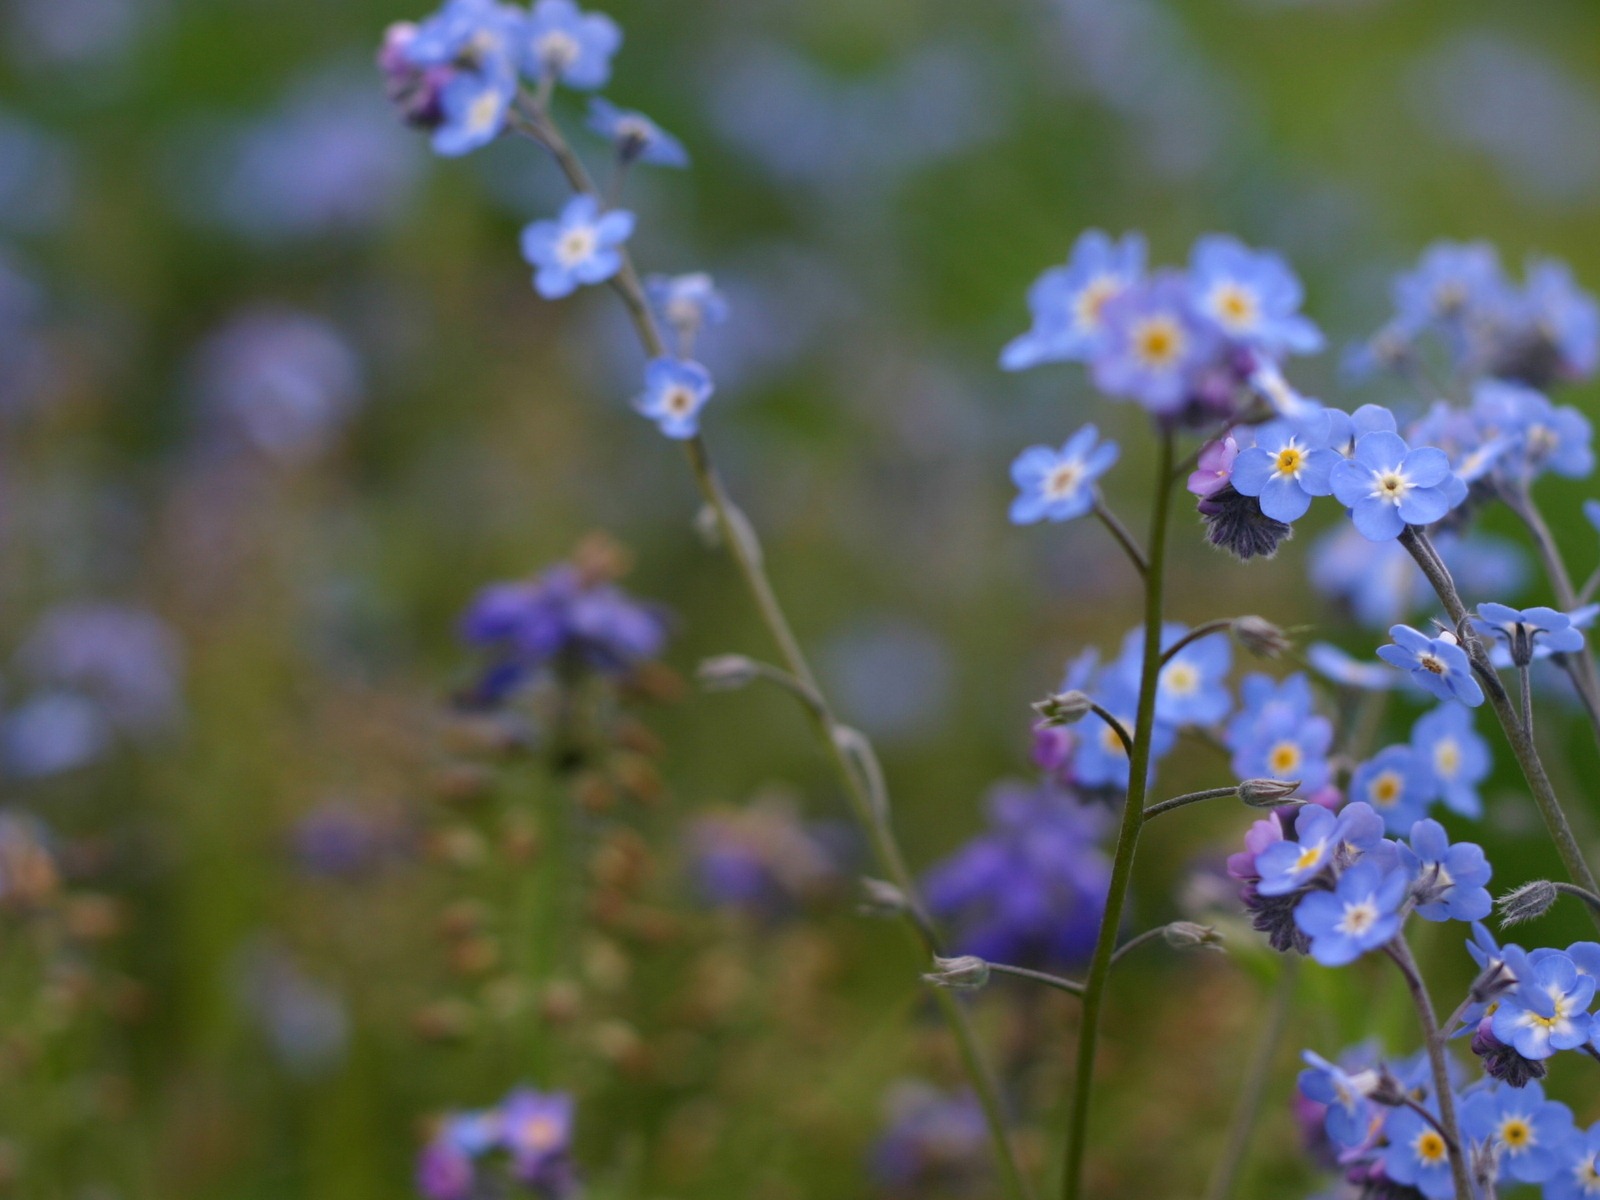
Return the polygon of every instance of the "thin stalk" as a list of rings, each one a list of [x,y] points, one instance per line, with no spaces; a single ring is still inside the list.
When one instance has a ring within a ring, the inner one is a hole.
[[[1456,1200],[1474,1200],[1469,1170],[1463,1151],[1445,1050],[1445,1040],[1438,1025],[1433,1005],[1408,944],[1402,932],[1383,948],[1398,967],[1405,981],[1422,1026],[1432,1074],[1435,1094],[1452,1172]]]
[[[1580,848],[1533,741],[1479,641],[1467,625],[1467,613],[1454,582],[1422,528],[1408,527],[1399,539],[1425,573],[1454,625],[1464,633],[1464,645],[1484,686],[1484,690],[1516,758],[1570,879],[1590,892],[1600,892],[1598,884]]]
[[[1129,768],[1128,790],[1119,829],[1105,911],[1086,981],[1068,1123],[1062,1186],[1063,1200],[1077,1200],[1082,1194],[1082,1176],[1087,1144],[1088,1122],[1100,1020],[1115,945],[1131,877],[1135,852],[1144,817],[1160,662],[1166,541],[1174,482],[1174,438],[1171,430],[1162,430],[1156,493],[1149,540],[1149,569],[1145,574],[1144,646],[1140,690]]]
[[[1223,1152],[1213,1168],[1205,1194],[1205,1200],[1228,1200],[1233,1196],[1254,1135],[1273,1067],[1288,1024],[1294,993],[1297,961],[1285,955],[1276,986],[1269,1018],[1242,1080]]]
[[[812,702],[805,706],[817,736],[839,774],[854,816],[867,835],[882,871],[906,899],[905,922],[921,958],[943,951],[890,823],[886,804],[873,794],[874,786],[846,747],[865,741],[856,733],[850,741],[837,735],[846,728],[837,720],[766,573],[760,546],[751,524],[728,496],[702,435],[686,440],[685,449],[692,476],[785,668]],[[975,1031],[963,1006],[945,989],[934,989],[934,998],[954,1034],[961,1059],[985,1117],[1005,1193],[1012,1200],[1029,1200],[1030,1190],[1018,1165],[997,1083],[985,1064]],[[512,127],[547,148],[574,191],[599,197],[599,190],[540,99],[523,97],[512,113]],[[622,266],[610,283],[627,310],[643,348],[650,357],[664,356],[668,349],[628,251],[622,247]]]
[[[1522,665],[1517,668],[1519,685],[1520,713],[1524,734],[1531,742],[1534,738],[1533,715],[1529,669],[1528,665]]]
[[[1004,964],[989,962],[988,966],[991,972],[1007,975],[1040,983],[1052,988],[1081,997],[1084,991],[1084,985],[1077,981],[1035,970]]]
[[[1553,885],[1559,893],[1569,895],[1579,899],[1588,906],[1592,913],[1600,914],[1600,895],[1573,884],[1562,881],[1554,881]]]
[[[1120,962],[1130,953],[1140,947],[1163,937],[1168,929],[1167,925],[1162,925],[1144,931],[1130,938],[1115,950],[1111,957],[1111,962],[1113,966]]]
[[[1097,703],[1090,702],[1090,711],[1113,731],[1122,745],[1125,753],[1131,756],[1133,747],[1133,742],[1131,736],[1119,720],[1107,710]]]
[[[1212,799],[1217,799],[1238,795],[1238,786],[1209,789],[1186,794],[1147,806],[1144,811],[1144,821],[1148,820],[1163,813],[1191,804]]]
[[[1094,495],[1093,514],[1112,535],[1141,576],[1146,575],[1149,569],[1148,560],[1125,526],[1106,504],[1100,492],[1096,488]]]
[[[1213,619],[1191,629],[1163,652],[1161,659],[1163,665],[1169,662],[1185,648],[1194,642],[1211,635],[1228,632],[1234,624],[1233,619]]]

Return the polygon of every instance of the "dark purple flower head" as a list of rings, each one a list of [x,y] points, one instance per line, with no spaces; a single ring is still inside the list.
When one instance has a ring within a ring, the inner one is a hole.
[[[1091,951],[1103,912],[1109,876],[1108,863],[1097,842],[1105,824],[1103,810],[1083,805],[1055,785],[1029,786],[1006,782],[989,794],[989,828],[929,871],[925,884],[927,902],[935,915],[953,924],[956,951],[999,962],[1034,966],[1071,964],[1083,961]]]

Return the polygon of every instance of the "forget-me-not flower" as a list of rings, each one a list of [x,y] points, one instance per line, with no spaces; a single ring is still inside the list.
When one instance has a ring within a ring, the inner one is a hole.
[[[1448,808],[1463,816],[1475,818],[1482,815],[1482,803],[1477,787],[1489,775],[1491,760],[1487,743],[1474,731],[1471,713],[1459,704],[1446,703],[1420,718],[1412,727],[1410,743],[1437,781],[1439,797]]]
[[[651,360],[645,368],[645,390],[634,402],[635,410],[655,422],[666,437],[681,440],[691,438],[698,433],[700,412],[713,393],[714,385],[710,374],[705,367],[696,362],[664,357]]]
[[[1354,769],[1348,787],[1348,794],[1351,799],[1369,804],[1381,815],[1388,832],[1402,835],[1426,814],[1426,805],[1436,792],[1435,782],[1427,766],[1409,745],[1391,745]]]
[[[1408,525],[1428,525],[1443,518],[1457,502],[1449,460],[1443,451],[1429,445],[1413,449],[1396,433],[1380,430],[1360,435],[1350,457],[1334,466],[1329,477],[1332,493],[1350,510],[1355,526],[1369,540],[1382,541],[1398,537]]]
[[[1191,642],[1178,651],[1162,666],[1158,679],[1156,715],[1158,721],[1175,726],[1212,724],[1223,719],[1232,707],[1232,700],[1225,683],[1232,661],[1232,647],[1226,636],[1212,635]],[[1125,637],[1121,654],[1111,669],[1122,673],[1130,688],[1136,689],[1142,666],[1144,632],[1132,629]],[[1189,632],[1183,624],[1169,622],[1162,626],[1161,644],[1165,654]]]
[[[1481,847],[1472,843],[1451,844],[1442,825],[1431,819],[1423,819],[1412,825],[1408,844],[1400,847],[1401,860],[1414,873],[1418,915],[1427,920],[1439,922],[1450,920],[1479,921],[1492,911],[1493,903],[1486,886],[1493,873]]]
[[[1251,674],[1240,684],[1241,708],[1226,727],[1224,742],[1232,753],[1231,768],[1238,779],[1267,778],[1288,782],[1298,780],[1307,794],[1317,791],[1328,782],[1327,756],[1334,736],[1331,721],[1313,712],[1310,685],[1303,674],[1292,675],[1279,684],[1266,675]]]
[[[1101,311],[1105,337],[1093,356],[1091,367],[1095,384],[1109,395],[1134,399],[1156,415],[1170,415],[1181,409],[1189,398],[1194,372],[1211,358],[1215,340],[1209,324],[1195,311],[1185,276],[1167,270],[1128,288],[1106,302]]]
[[[1392,939],[1401,929],[1399,910],[1411,884],[1404,870],[1385,871],[1376,862],[1363,859],[1344,871],[1333,891],[1312,891],[1301,900],[1295,910],[1296,925],[1311,939],[1310,956],[1325,966],[1343,966]]]
[[[1579,971],[1572,957],[1559,951],[1528,957],[1528,974],[1518,980],[1518,986],[1504,997],[1491,1018],[1494,1036],[1527,1059],[1540,1060],[1551,1057],[1557,1050],[1574,1049],[1588,1042],[1590,1035],[1589,1009],[1596,991],[1596,978]]]
[[[1375,849],[1382,842],[1383,824],[1371,806],[1357,801],[1336,814],[1318,805],[1307,805],[1300,810],[1295,822],[1295,839],[1273,843],[1256,856],[1255,869],[1260,876],[1259,891],[1266,896],[1286,895],[1302,888],[1326,869],[1337,866],[1357,854]]]
[[[1451,1200],[1455,1194],[1447,1144],[1444,1137],[1432,1123],[1419,1114],[1407,1108],[1396,1108],[1385,1115],[1383,1131],[1387,1144],[1382,1153],[1383,1173],[1394,1183],[1414,1188],[1429,1200]]]
[[[611,59],[621,45],[622,35],[616,23],[604,14],[583,12],[573,0],[538,0],[526,21],[524,69],[532,79],[552,80],[576,89],[591,90],[603,87],[610,79]]]
[[[1302,1095],[1327,1107],[1325,1122],[1327,1135],[1338,1145],[1348,1147],[1362,1144],[1370,1134],[1376,1110],[1368,1097],[1379,1081],[1378,1071],[1370,1068],[1350,1072],[1307,1049],[1302,1057],[1308,1065],[1298,1076],[1298,1085]]]
[[[1263,513],[1276,520],[1291,523],[1307,513],[1313,497],[1331,495],[1330,476],[1335,465],[1345,460],[1293,422],[1273,421],[1256,429],[1254,447],[1240,451],[1232,466],[1231,483],[1240,494],[1258,498]]]
[[[1291,353],[1312,354],[1321,348],[1324,341],[1318,328],[1298,311],[1303,299],[1303,287],[1280,255],[1272,252],[1252,250],[1230,235],[1209,235],[1200,238],[1192,249],[1189,274],[1197,306],[1230,340],[1274,354]]]
[[[1557,1165],[1544,1183],[1544,1200],[1600,1200],[1600,1121],[1585,1131],[1576,1131],[1563,1142],[1556,1154]]]
[[[1100,441],[1097,428],[1091,424],[1080,429],[1058,450],[1043,445],[1033,446],[1022,452],[1012,464],[1011,475],[1020,492],[1011,507],[1010,518],[1014,524],[1027,524],[1043,520],[1064,521],[1088,514],[1094,506],[1096,481],[1118,460],[1119,448],[1113,441]]]
[[[1519,1089],[1502,1084],[1469,1095],[1460,1108],[1460,1123],[1463,1137],[1488,1144],[1497,1155],[1501,1179],[1538,1184],[1552,1177],[1562,1161],[1561,1150],[1574,1132],[1572,1113],[1564,1104],[1546,1100],[1542,1087],[1535,1081]]]
[[[1518,610],[1499,603],[1479,604],[1472,626],[1476,631],[1502,642],[1508,650],[1512,664],[1519,667],[1526,666],[1536,658],[1555,653],[1570,653],[1582,650],[1585,636],[1574,624],[1571,616],[1547,607],[1539,606]]]
[[[1098,349],[1104,333],[1103,312],[1106,304],[1140,279],[1145,264],[1145,241],[1139,234],[1128,234],[1118,242],[1100,230],[1088,230],[1079,237],[1065,266],[1052,268],[1039,277],[1029,290],[1028,301],[1033,320],[1031,329],[1005,346],[1000,363],[1005,370],[1022,370],[1048,362],[1086,359]]]
[[[1470,707],[1480,706],[1485,698],[1466,654],[1453,635],[1446,632],[1432,638],[1409,626],[1397,625],[1389,630],[1394,643],[1377,648],[1379,657],[1396,667],[1409,672],[1412,679],[1441,700],[1456,700]]]
[[[595,198],[581,193],[568,201],[558,219],[534,222],[523,230],[521,242],[523,256],[535,269],[535,288],[545,299],[558,299],[571,294],[581,286],[604,282],[617,273],[623,261],[620,249],[634,231],[635,215],[624,210],[603,211]]]
[[[685,169],[689,164],[688,153],[678,139],[661,128],[649,117],[641,113],[620,108],[601,97],[594,97],[590,103],[589,126],[613,142],[619,159],[625,163],[637,162]]]

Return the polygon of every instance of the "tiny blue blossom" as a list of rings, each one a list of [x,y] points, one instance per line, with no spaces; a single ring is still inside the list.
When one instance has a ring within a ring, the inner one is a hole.
[[[1600,363],[1600,307],[1594,297],[1577,286],[1569,268],[1558,260],[1533,260],[1528,264],[1521,315],[1528,327],[1554,351],[1554,375],[1556,380],[1576,380],[1591,377]]]
[[[1455,1195],[1447,1143],[1432,1123],[1416,1112],[1406,1108],[1398,1108],[1386,1113],[1383,1132],[1387,1143],[1381,1158],[1384,1175],[1394,1183],[1414,1188],[1429,1200],[1450,1200]]]
[[[517,86],[516,46],[524,17],[519,8],[486,0],[451,0],[441,10],[417,26],[397,26],[385,48],[385,70],[396,81],[414,120],[433,129],[432,142],[437,153],[450,156],[463,155],[488,143],[500,135]]]
[[[1500,446],[1491,464],[1498,474],[1524,484],[1546,471],[1570,478],[1584,478],[1593,473],[1595,462],[1592,425],[1578,409],[1568,406],[1556,407],[1542,393],[1522,385],[1492,379],[1480,381],[1474,388],[1472,414],[1479,426],[1483,440]]]
[[[1427,804],[1436,792],[1436,783],[1427,765],[1409,745],[1393,745],[1385,748],[1355,769],[1349,782],[1348,795],[1352,800],[1368,803],[1381,815],[1388,831],[1397,835],[1406,833],[1415,822],[1425,816]]]
[[[610,79],[611,59],[621,44],[622,34],[616,23],[604,14],[582,12],[573,0],[538,0],[526,22],[524,69],[532,79],[557,81],[575,89],[591,90],[603,87]]]
[[[1225,729],[1224,742],[1232,753],[1231,768],[1238,779],[1269,778],[1287,782],[1298,780],[1307,795],[1320,790],[1329,780],[1327,757],[1334,736],[1330,720],[1313,712],[1310,686],[1304,674],[1294,674],[1279,684],[1266,675],[1251,674],[1240,684],[1241,708]]]
[[[1385,871],[1374,861],[1359,861],[1344,872],[1333,891],[1314,891],[1305,896],[1295,908],[1295,922],[1311,940],[1310,956],[1325,966],[1343,966],[1392,939],[1401,929],[1399,910],[1410,885],[1404,870]]]
[[[1129,761],[1125,748],[1113,729],[1100,720],[1095,720],[1075,749],[1073,760],[1073,773],[1077,782],[1087,788],[1126,788],[1129,780]],[[1128,731],[1134,730],[1139,690],[1124,678],[1123,673],[1113,668],[1106,671],[1089,694]],[[1151,741],[1151,767],[1172,748],[1177,736],[1174,726],[1159,720],[1154,723]]]
[[[1575,1131],[1571,1111],[1562,1103],[1546,1100],[1541,1086],[1535,1081],[1520,1089],[1500,1084],[1467,1096],[1459,1112],[1463,1137],[1487,1144],[1497,1155],[1502,1182],[1544,1183],[1556,1172],[1562,1161],[1562,1150]]]
[[[618,272],[623,260],[619,248],[631,236],[635,221],[633,214],[624,210],[602,211],[598,201],[590,195],[576,195],[567,204],[558,219],[534,222],[524,229],[521,240],[523,257],[536,268],[535,288],[545,299],[558,299],[571,294],[581,286],[605,282]]]
[[[1351,1073],[1309,1050],[1303,1052],[1303,1059],[1309,1066],[1299,1074],[1298,1085],[1303,1096],[1327,1107],[1325,1130],[1335,1144],[1347,1147],[1360,1145],[1368,1139],[1377,1110],[1368,1097],[1378,1082],[1378,1071],[1369,1068]]]
[[[1437,781],[1439,797],[1450,810],[1463,816],[1475,818],[1482,815],[1482,801],[1477,788],[1489,774],[1491,761],[1488,745],[1474,730],[1471,712],[1459,705],[1447,703],[1420,718],[1413,726],[1410,741],[1413,748]]]
[[[1087,359],[1096,352],[1104,336],[1103,311],[1106,303],[1138,281],[1144,272],[1145,242],[1138,234],[1129,234],[1117,242],[1098,229],[1082,233],[1074,246],[1067,265],[1047,270],[1030,288],[1028,301],[1033,320],[1032,328],[1006,346],[1001,357],[1001,367],[1015,372],[1049,362]]]
[[[516,90],[515,79],[491,72],[462,71],[456,73],[442,88],[439,100],[442,120],[432,134],[432,145],[437,153],[447,156],[461,156],[489,143],[499,136]]]
[[[1256,857],[1255,868],[1260,877],[1259,892],[1267,896],[1287,895],[1304,887],[1324,871],[1358,854],[1376,849],[1382,841],[1383,823],[1369,805],[1357,801],[1336,814],[1318,805],[1307,805],[1300,810],[1295,822],[1295,841],[1285,840],[1269,846]]]
[[[1600,1200],[1600,1121],[1584,1132],[1576,1131],[1563,1142],[1556,1155],[1558,1165],[1543,1184],[1545,1200]]]
[[[1355,526],[1368,540],[1383,541],[1397,537],[1409,525],[1429,525],[1445,516],[1458,501],[1453,492],[1449,459],[1441,449],[1423,446],[1412,450],[1397,433],[1381,430],[1360,434],[1350,457],[1334,466],[1329,478],[1333,494],[1350,510]]]
[[[1264,515],[1285,523],[1293,523],[1308,511],[1312,498],[1331,494],[1330,476],[1334,466],[1345,460],[1335,451],[1327,448],[1290,422],[1276,420],[1256,429],[1255,446],[1241,451],[1233,465],[1231,480],[1233,486],[1241,495],[1257,497]]]
[[[1409,626],[1396,624],[1390,631],[1394,644],[1378,647],[1378,655],[1385,661],[1409,673],[1413,680],[1442,700],[1457,700],[1471,707],[1482,705],[1484,698],[1482,689],[1473,675],[1470,662],[1453,635],[1446,632],[1433,639]]]
[[[1213,724],[1225,718],[1233,706],[1226,684],[1232,661],[1231,644],[1225,636],[1214,635],[1197,639],[1182,648],[1162,667],[1158,679],[1156,714],[1158,721],[1175,726]],[[1121,654],[1111,670],[1121,671],[1131,689],[1136,689],[1143,662],[1143,630],[1132,630],[1125,637]],[[1169,650],[1189,632],[1185,625],[1170,622],[1163,625],[1161,639],[1163,651]]]
[[[1311,354],[1322,348],[1323,340],[1319,329],[1298,311],[1303,299],[1303,288],[1280,254],[1252,250],[1226,234],[1200,237],[1191,252],[1190,277],[1197,307],[1232,341],[1273,354]]]
[[[698,434],[700,412],[715,390],[709,371],[699,363],[671,358],[657,358],[648,363],[645,370],[645,390],[634,402],[635,410],[655,422],[666,437],[680,440],[692,438]]]
[[[1090,365],[1096,385],[1109,395],[1134,399],[1154,414],[1168,416],[1181,410],[1189,397],[1196,370],[1211,360],[1215,339],[1208,322],[1195,311],[1185,276],[1168,270],[1134,285],[1107,301],[1102,310],[1105,336]]]
[[[693,337],[701,328],[723,324],[728,315],[727,301],[717,289],[711,276],[701,271],[674,276],[652,275],[645,280],[646,295],[661,320],[676,331],[680,337]]]
[[[1572,653],[1583,649],[1584,636],[1580,628],[1575,627],[1572,617],[1542,605],[1520,610],[1496,603],[1485,603],[1478,606],[1477,615],[1471,622],[1476,631],[1498,641],[1508,651],[1510,664],[1521,667],[1554,653]]]
[[[1559,1050],[1574,1049],[1589,1041],[1591,1029],[1588,1013],[1596,988],[1595,978],[1578,970],[1575,961],[1566,953],[1554,952],[1528,958],[1530,974],[1520,977],[1516,989],[1505,996],[1491,1018],[1494,1036],[1528,1059],[1543,1060]]]
[[[1424,919],[1439,922],[1454,920],[1472,922],[1481,920],[1492,912],[1493,902],[1486,888],[1492,872],[1481,847],[1471,843],[1450,844],[1445,830],[1437,821],[1425,819],[1416,822],[1411,828],[1409,844],[1400,847],[1401,860],[1415,875],[1416,913]]]
[[[678,168],[689,167],[689,156],[682,143],[641,112],[621,109],[600,97],[594,97],[590,103],[589,127],[613,142],[619,159],[626,163],[636,162]]]
[[[1022,452],[1012,464],[1011,475],[1020,492],[1011,507],[1010,518],[1014,524],[1027,524],[1045,520],[1058,522],[1080,517],[1091,511],[1095,501],[1095,482],[1118,460],[1119,448],[1113,441],[1100,441],[1095,425],[1086,425],[1075,433],[1058,451],[1043,445],[1033,446]]]
[[[1415,270],[1397,278],[1394,285],[1394,300],[1399,326],[1412,333],[1439,322],[1461,322],[1476,309],[1502,307],[1506,300],[1506,285],[1497,254],[1492,246],[1481,242],[1466,244],[1438,242],[1425,250]]]

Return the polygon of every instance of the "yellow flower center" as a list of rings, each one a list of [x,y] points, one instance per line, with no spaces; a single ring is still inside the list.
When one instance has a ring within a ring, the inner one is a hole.
[[[1302,450],[1296,446],[1290,445],[1280,450],[1276,456],[1275,466],[1278,474],[1291,476],[1297,474],[1303,465],[1305,456]]]
[[[1251,327],[1256,322],[1258,310],[1256,299],[1250,291],[1232,283],[1224,283],[1214,289],[1210,298],[1210,306],[1214,315],[1224,326],[1236,329]]]
[[[1075,320],[1080,328],[1093,330],[1100,328],[1104,306],[1121,291],[1121,284],[1114,276],[1102,275],[1094,278],[1079,292],[1075,302]]]
[[[1275,777],[1286,778],[1299,767],[1302,760],[1302,752],[1298,744],[1290,741],[1281,741],[1274,745],[1268,754],[1268,766]]]
[[[1146,369],[1159,370],[1170,368],[1184,353],[1186,340],[1184,332],[1176,320],[1168,316],[1156,316],[1140,322],[1133,331],[1132,342],[1135,355]]]
[[[1525,1118],[1513,1116],[1503,1121],[1498,1132],[1498,1139],[1509,1151],[1518,1152],[1525,1150],[1535,1144],[1536,1140],[1530,1123]]]
[[[1167,667],[1163,676],[1163,684],[1169,693],[1182,696],[1192,695],[1199,689],[1200,681],[1199,673],[1190,663],[1176,662]]]
[[[1438,1131],[1430,1128],[1423,1130],[1412,1143],[1417,1160],[1424,1166],[1435,1166],[1445,1161],[1447,1153],[1446,1143]]]
[[[1398,802],[1404,791],[1403,780],[1397,772],[1385,771],[1377,776],[1369,785],[1368,792],[1370,802],[1379,807],[1391,807]]]

